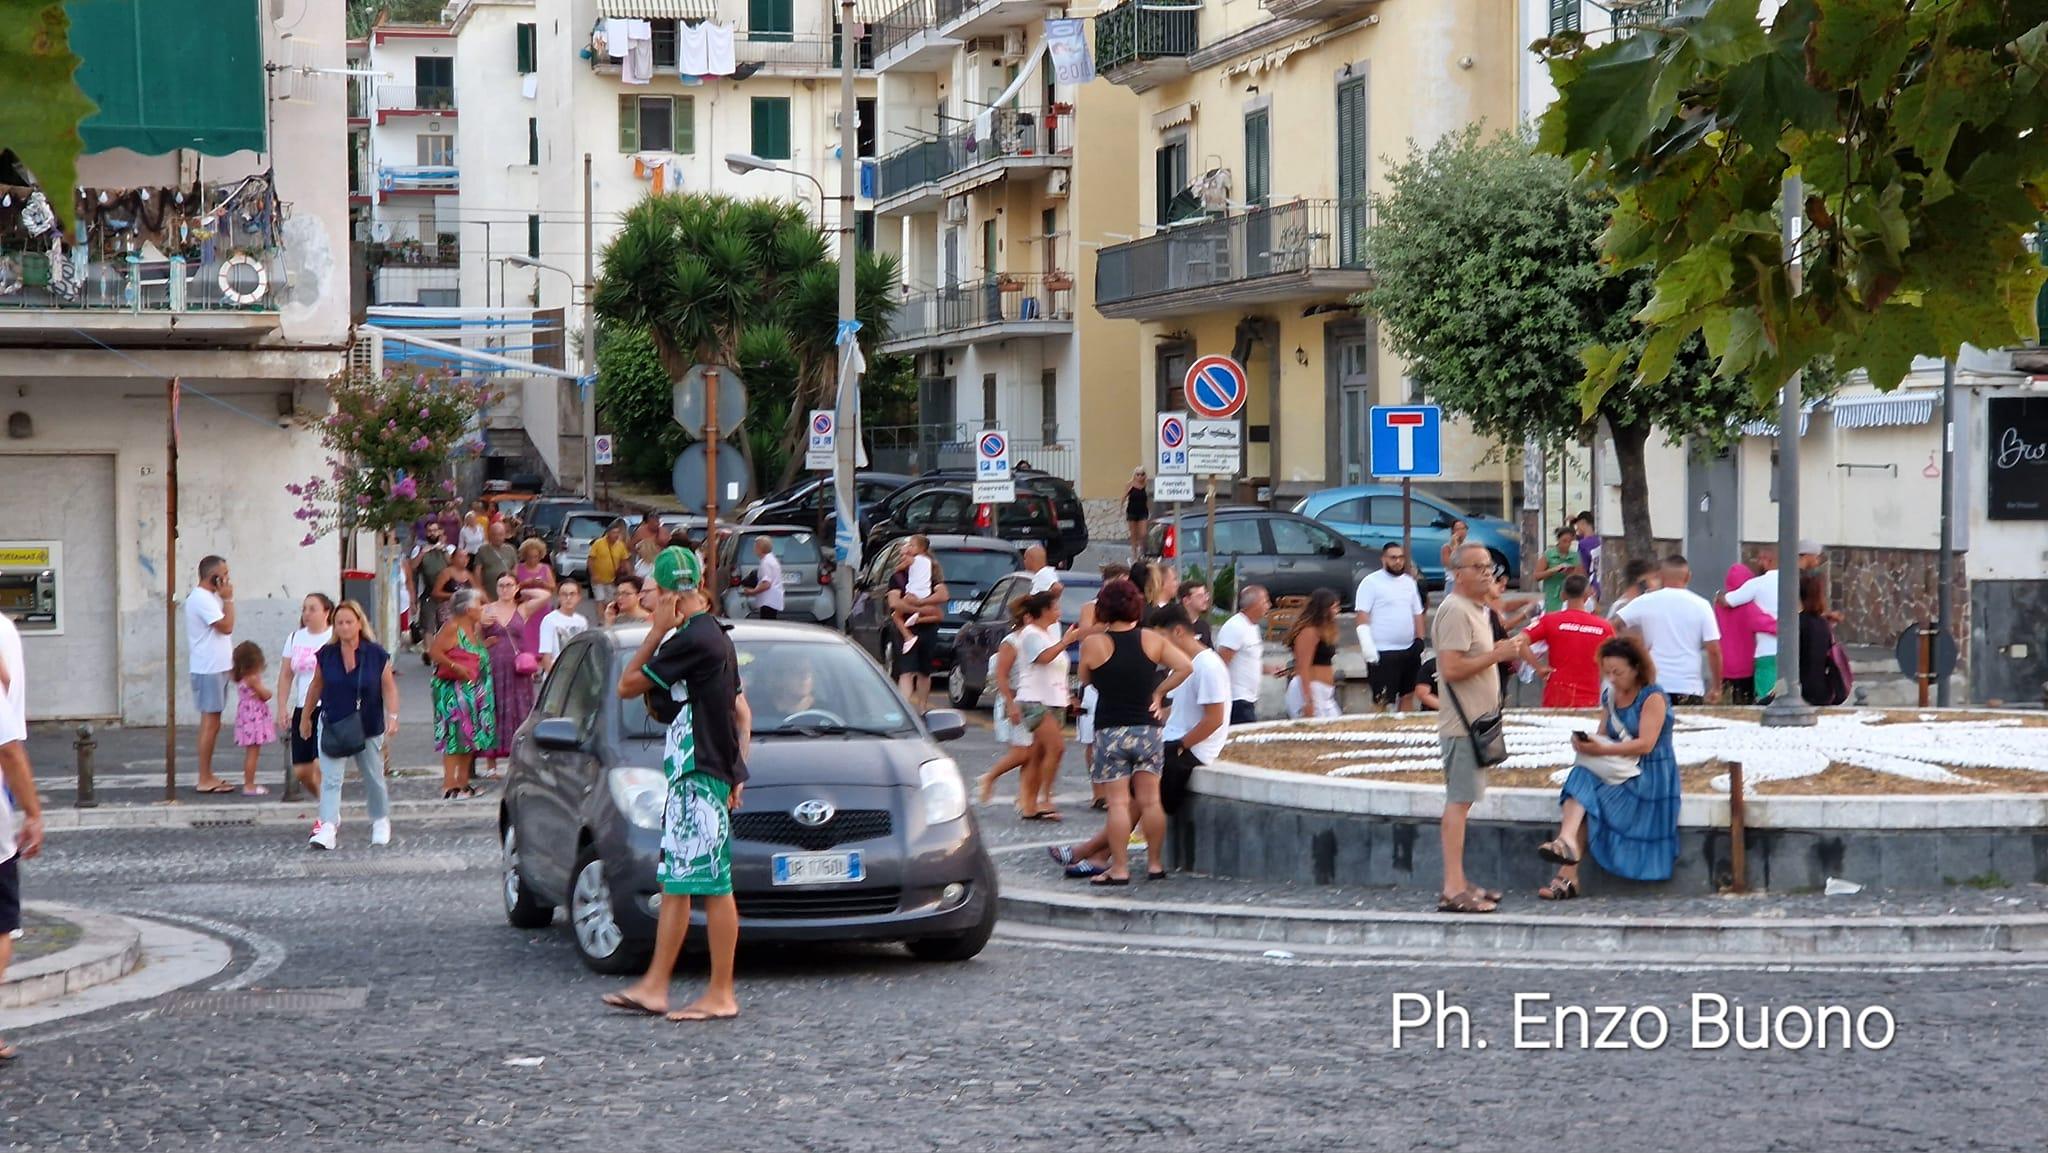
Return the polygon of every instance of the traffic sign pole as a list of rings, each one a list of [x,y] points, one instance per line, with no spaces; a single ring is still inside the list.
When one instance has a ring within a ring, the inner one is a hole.
[[[713,607],[719,604],[718,592],[717,535],[719,495],[718,482],[718,450],[720,443],[720,431],[718,427],[718,410],[719,372],[714,366],[705,373],[706,390],[705,399],[706,420],[705,425],[706,455],[707,521],[703,546],[709,550],[705,566],[706,594]]]

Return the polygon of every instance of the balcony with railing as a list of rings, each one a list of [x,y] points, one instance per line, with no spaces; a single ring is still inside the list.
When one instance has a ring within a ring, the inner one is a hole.
[[[1199,49],[1198,12],[1192,8],[1167,10],[1143,6],[1136,0],[1128,0],[1123,5],[1097,15],[1095,22],[1095,49],[1097,72],[1113,83],[1143,91],[1185,71],[1185,58]]]
[[[912,215],[933,210],[944,197],[961,194],[1001,177],[1024,179],[1071,166],[1074,141],[1074,113],[1071,105],[1060,103],[1045,111],[1006,109],[988,114],[988,118],[888,153],[879,160],[877,178],[877,210],[883,215]],[[986,128],[986,140],[977,135]]]
[[[935,9],[936,30],[941,35],[958,41],[1023,28],[1046,17],[1048,5],[1042,0],[936,0]]]
[[[379,85],[376,90],[378,124],[384,124],[391,116],[419,116],[452,117],[457,115],[455,88],[451,85],[403,86],[393,85]]]
[[[954,421],[892,426],[864,426],[862,432],[871,468],[913,476],[934,469],[972,469],[978,435],[993,424]],[[1043,435],[1037,439],[1022,437],[1013,428],[1009,437],[1012,459],[1020,470],[1027,467],[1073,482],[1078,482],[1078,445],[1072,440]]]
[[[351,128],[367,126],[369,122],[369,103],[366,77],[350,76],[347,78],[347,120]]]
[[[907,72],[937,72],[950,67],[952,53],[961,41],[941,34],[937,27],[937,0],[906,0],[870,25],[870,33],[873,39],[876,71],[884,72],[894,69]]]
[[[41,192],[27,187],[8,188],[16,209],[0,216],[0,341],[26,333],[95,329],[115,339],[125,331],[159,336],[171,324],[195,337],[231,343],[259,337],[275,328],[280,295],[290,289],[283,251],[281,205],[270,183],[259,176],[240,180],[175,187],[78,189],[73,229],[59,229]],[[60,321],[41,314],[66,313]]]
[[[1364,14],[1383,0],[1265,0],[1264,7],[1275,19],[1298,19],[1329,20],[1353,14]]]
[[[1095,286],[1096,310],[1108,318],[1147,320],[1309,295],[1350,293],[1369,286],[1371,278],[1366,242],[1371,217],[1366,201],[1297,200],[1227,216],[1179,222],[1150,237],[1102,249],[1097,262]]]
[[[757,65],[760,74],[817,77],[839,74],[841,67],[841,38],[836,34],[742,31],[735,37],[735,59],[740,66]],[[855,70],[868,73],[874,69],[873,36],[865,35],[856,41]]]
[[[1004,273],[951,287],[906,292],[882,351],[888,353],[907,353],[974,342],[1018,337],[1070,335],[1073,331],[1074,278],[1068,273],[1056,272],[1029,274]]]
[[[380,165],[377,170],[378,196],[380,200],[403,195],[424,195],[428,196],[451,195],[459,191],[459,170],[451,163],[446,165]]]

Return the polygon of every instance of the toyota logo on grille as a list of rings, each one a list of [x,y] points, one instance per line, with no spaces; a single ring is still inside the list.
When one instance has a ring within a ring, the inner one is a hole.
[[[791,812],[795,820],[806,826],[820,826],[831,820],[835,813],[834,806],[824,800],[813,799],[799,803]]]

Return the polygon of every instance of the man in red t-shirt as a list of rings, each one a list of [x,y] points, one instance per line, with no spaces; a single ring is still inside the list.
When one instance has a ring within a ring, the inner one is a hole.
[[[1541,706],[1548,708],[1594,708],[1600,704],[1600,675],[1597,651],[1603,641],[1615,635],[1614,626],[1601,616],[1574,607],[1544,613],[1523,632],[1529,642],[1548,644],[1547,669],[1539,669],[1546,677]],[[1566,606],[1582,604],[1588,590],[1588,578],[1582,573],[1567,575],[1563,588]]]

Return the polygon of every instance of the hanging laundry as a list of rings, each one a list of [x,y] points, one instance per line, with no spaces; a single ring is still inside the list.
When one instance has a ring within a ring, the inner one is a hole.
[[[733,26],[706,22],[702,27],[707,33],[707,66],[703,74],[717,76],[732,76],[736,70],[735,33]]]
[[[621,65],[621,80],[630,84],[646,84],[651,82],[653,74],[652,33],[651,24],[648,20],[629,20],[628,25],[628,50]]]
[[[994,154],[993,141],[994,110],[983,110],[974,117],[973,124],[973,133],[977,154],[984,157]]]
[[[537,98],[538,72],[534,73],[526,73],[522,79],[522,97],[531,100]]]
[[[678,41],[677,55],[679,72],[683,75],[701,76],[709,73],[708,52],[708,25],[702,22],[694,24],[684,23],[679,25],[677,33]]]
[[[622,59],[628,54],[630,38],[630,28],[634,21],[626,18],[607,17],[602,21],[603,35],[605,41],[607,54],[613,59]]]

